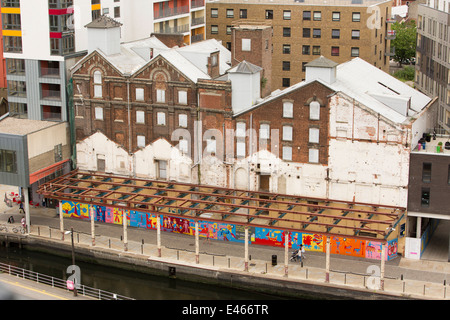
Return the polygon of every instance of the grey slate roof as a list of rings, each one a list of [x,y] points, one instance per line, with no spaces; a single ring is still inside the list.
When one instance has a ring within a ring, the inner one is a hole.
[[[122,26],[122,23],[119,22],[105,15],[100,16],[100,17],[86,25],[84,26],[87,28],[97,28],[104,29],[118,27]]]
[[[306,64],[307,67],[320,67],[327,68],[334,67],[338,65],[338,63],[324,57],[325,56],[320,56],[320,57]]]
[[[241,62],[236,66],[228,70],[228,73],[241,73],[252,74],[260,71],[263,70],[262,68],[249,62],[244,60],[244,61]]]

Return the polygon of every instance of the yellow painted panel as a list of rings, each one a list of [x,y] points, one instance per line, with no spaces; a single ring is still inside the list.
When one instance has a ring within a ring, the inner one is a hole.
[[[1,13],[20,14],[20,8],[12,8],[2,7],[1,9]]]
[[[91,10],[93,11],[97,10],[101,10],[101,4],[95,4],[91,6]]]
[[[21,30],[3,30],[2,33],[3,36],[12,36],[21,37],[22,35],[22,34]]]

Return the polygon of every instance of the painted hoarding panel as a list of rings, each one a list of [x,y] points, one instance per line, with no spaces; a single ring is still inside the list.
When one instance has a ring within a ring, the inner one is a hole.
[[[96,213],[96,221],[117,224],[122,224],[123,210],[126,211],[129,226],[156,230],[157,224],[157,214],[117,208],[98,206],[94,206]],[[371,259],[381,259],[381,243],[376,241],[369,241],[332,236],[330,239],[331,249],[331,253],[336,254],[366,258]],[[239,242],[243,243],[245,239],[245,227],[228,223],[221,223],[199,220],[199,237],[209,238],[217,240]],[[249,227],[249,243],[269,246],[284,247],[285,243],[285,231],[272,228]],[[307,251],[325,252],[326,236],[312,233],[289,232],[288,244],[290,248],[297,249],[302,243]],[[165,214],[159,214],[161,230],[168,232],[172,232],[190,235],[194,235],[195,231],[195,221],[192,219],[175,217]],[[63,208],[64,217],[71,217],[81,219],[89,220],[89,206],[68,201],[63,201]],[[393,239],[387,243],[387,261],[397,257],[398,243],[398,239]]]

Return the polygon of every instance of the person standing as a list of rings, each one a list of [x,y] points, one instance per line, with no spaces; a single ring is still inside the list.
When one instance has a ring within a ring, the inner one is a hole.
[[[26,233],[26,222],[25,217],[22,217],[21,222],[22,226]]]
[[[300,246],[297,253],[298,259],[301,263],[302,262],[303,246],[304,245],[300,245]]]

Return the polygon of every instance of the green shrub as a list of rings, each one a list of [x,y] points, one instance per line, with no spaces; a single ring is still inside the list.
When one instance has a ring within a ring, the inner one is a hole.
[[[394,77],[395,77],[400,80],[405,81],[412,81],[414,80],[415,72],[415,68],[410,66],[405,66],[403,69],[399,70],[394,73]]]

